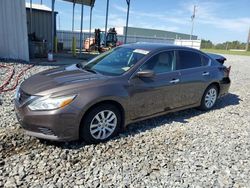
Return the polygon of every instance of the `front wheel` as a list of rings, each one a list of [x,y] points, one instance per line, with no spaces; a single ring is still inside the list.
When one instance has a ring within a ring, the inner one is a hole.
[[[217,86],[213,85],[210,86],[206,89],[202,98],[201,104],[199,108],[199,109],[204,110],[204,111],[209,110],[213,108],[217,100],[218,96],[218,90]]]
[[[91,110],[90,111],[83,119],[80,131],[80,137],[86,142],[90,144],[102,142],[108,140],[116,135],[120,129],[121,125],[121,115],[119,111],[115,106],[107,104],[103,104],[96,107]]]

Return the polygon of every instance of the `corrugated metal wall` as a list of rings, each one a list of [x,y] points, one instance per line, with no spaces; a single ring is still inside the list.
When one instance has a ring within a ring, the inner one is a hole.
[[[28,8],[26,8],[27,16],[27,24],[28,32],[29,34],[35,32],[36,36],[41,39],[45,39],[48,43],[49,47],[51,44],[51,31],[52,23],[51,19],[52,13],[49,11],[45,11],[34,9],[32,9],[32,31],[30,31],[30,9]],[[56,25],[56,14],[58,13],[55,13],[55,19],[54,24],[55,22],[55,29],[54,27],[55,32],[54,32],[56,35],[56,29],[55,31]]]
[[[28,42],[27,30],[26,19],[25,0],[0,0],[0,57],[5,58],[21,59],[24,60],[29,61]]]

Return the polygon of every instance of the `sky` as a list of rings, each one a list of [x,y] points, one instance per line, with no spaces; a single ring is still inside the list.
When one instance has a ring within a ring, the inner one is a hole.
[[[194,29],[193,34],[198,36],[201,39],[211,40],[215,43],[219,43],[229,41],[238,40],[242,42],[246,42],[249,28],[250,28],[250,0],[170,0],[131,0],[129,23],[129,26],[134,27],[146,28],[172,31],[190,34],[192,22],[191,21],[191,16],[193,13],[193,5],[197,6],[196,16],[194,20]],[[126,23],[126,15],[127,7],[126,0],[110,0],[109,7],[108,27],[123,27]],[[72,4],[61,0],[56,0],[55,9],[58,13],[57,20],[57,29],[66,30],[72,30]],[[106,4],[107,0],[97,0],[93,9],[92,28],[99,28],[103,29],[105,25]],[[75,9],[75,30],[80,30],[81,5],[76,4]],[[84,6],[83,30],[89,30],[89,23],[90,7]],[[51,7],[51,0],[42,0],[44,5]],[[33,0],[33,3],[40,3],[41,0]]]

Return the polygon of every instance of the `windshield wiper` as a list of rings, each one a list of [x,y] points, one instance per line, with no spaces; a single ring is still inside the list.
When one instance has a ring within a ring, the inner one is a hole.
[[[92,69],[85,65],[84,67],[82,63],[79,63],[75,65],[77,66],[77,67],[87,71],[90,72],[94,73],[95,74],[99,73],[97,71]]]
[[[95,74],[97,74],[97,71],[96,71],[92,69],[87,66],[82,66],[81,68],[89,72],[91,72]]]

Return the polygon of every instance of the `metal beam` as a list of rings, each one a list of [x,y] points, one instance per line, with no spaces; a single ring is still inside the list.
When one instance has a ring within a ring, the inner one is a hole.
[[[78,4],[82,4],[88,6],[94,6],[95,2],[95,0],[62,0],[65,1]]]
[[[126,45],[127,41],[127,36],[128,24],[129,18],[130,4],[130,0],[126,0],[127,4],[127,16],[126,23],[125,34],[125,38],[124,42]]]
[[[93,6],[91,6],[90,13],[90,17],[89,30],[89,48],[90,46],[90,40],[91,36],[92,22],[92,12]]]
[[[83,36],[82,38],[83,32],[82,33],[83,27],[83,12],[84,6],[82,3],[81,8],[81,24],[80,39],[80,57],[82,57],[82,47],[83,45],[82,46],[83,42]]]
[[[73,4],[72,18],[72,32],[74,35],[74,21],[75,7],[75,1]]]
[[[73,11],[72,15],[73,13],[72,18],[72,31],[73,35],[72,40],[72,55],[75,56],[76,56],[76,40],[74,30],[74,23],[75,19],[74,21],[75,11],[75,0],[73,3]]]
[[[107,0],[106,12],[106,16],[105,29],[105,35],[104,40],[105,44],[104,44],[106,48],[107,31],[108,18],[109,4],[109,0]]]
[[[52,17],[51,24],[52,22],[51,27],[51,53],[53,53],[54,47],[54,35],[55,23],[54,22],[55,20],[54,15],[55,17],[54,10],[55,0],[52,0]]]
[[[32,19],[33,21],[32,16],[32,0],[30,0],[30,35],[32,32],[33,28]]]

